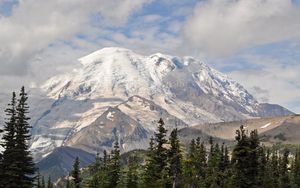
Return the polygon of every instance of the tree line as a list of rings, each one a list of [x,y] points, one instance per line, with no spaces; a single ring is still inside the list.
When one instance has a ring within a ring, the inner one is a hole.
[[[108,188],[172,188],[277,188],[300,188],[300,148],[298,148],[295,154],[291,155],[288,149],[279,150],[271,147],[265,147],[260,143],[258,134],[256,130],[249,132],[242,126],[236,132],[236,144],[230,149],[223,144],[214,143],[212,137],[209,141],[209,147],[206,147],[203,141],[199,137],[191,140],[187,147],[183,147],[178,138],[178,130],[174,128],[167,139],[167,131],[164,126],[164,122],[161,118],[158,122],[157,131],[150,140],[145,158],[141,163],[134,155],[130,157],[125,165],[121,165],[121,158],[118,140],[114,143],[114,147],[109,155],[105,150],[101,158],[97,153],[96,162],[88,167],[85,171],[85,175],[81,177],[79,168],[74,168],[73,173],[78,174],[69,180],[68,179],[67,188],[75,187]]]

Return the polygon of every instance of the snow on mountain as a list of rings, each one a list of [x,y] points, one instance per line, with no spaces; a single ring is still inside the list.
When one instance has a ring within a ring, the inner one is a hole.
[[[262,105],[238,83],[232,80],[225,75],[211,68],[202,62],[191,57],[177,57],[158,53],[148,56],[137,54],[130,50],[121,48],[105,48],[79,59],[82,65],[81,69],[51,78],[40,88],[49,96],[41,104],[37,103],[32,117],[33,131],[33,138],[31,148],[34,152],[36,158],[40,158],[54,149],[62,145],[81,147],[91,152],[92,146],[83,146],[80,142],[92,144],[103,142],[103,133],[108,132],[104,140],[112,140],[114,135],[112,131],[118,129],[121,133],[138,136],[142,139],[148,139],[151,132],[155,129],[156,125],[153,121],[161,117],[165,118],[167,126],[171,128],[210,122],[237,120],[254,117],[278,115],[282,113],[292,113],[279,106]],[[127,140],[123,148],[132,148],[139,145],[122,134],[120,138]],[[84,138],[92,133],[95,138]],[[139,130],[137,135],[132,133],[135,129]],[[142,138],[145,132],[147,138]],[[100,121],[105,121],[103,126]],[[127,120],[122,121],[122,117]],[[121,124],[127,121],[124,125]]]
[[[149,139],[153,134],[156,129],[157,120],[162,117],[165,121],[167,129],[180,128],[189,126],[181,120],[171,115],[163,108],[153,102],[139,96],[133,96],[123,103],[115,107],[110,107],[90,125],[75,133],[66,140],[64,145],[83,149],[89,152],[93,152],[98,151],[102,152],[104,149],[108,150],[112,148],[113,141],[118,138],[120,145],[121,151],[126,151],[134,149],[147,148]]]
[[[228,103],[234,103],[234,107],[246,114],[254,114],[259,103],[240,85],[221,73],[190,57],[185,57],[181,58],[157,53],[149,56],[143,56],[135,53],[127,49],[117,48],[104,48],[78,60],[84,65],[81,70],[51,78],[42,88],[47,92],[49,97],[56,99],[67,97],[76,100],[93,99],[101,97],[108,97],[115,96],[124,100],[133,95],[138,95],[159,102],[163,102],[164,107],[174,109],[179,108],[176,115],[183,114],[181,104],[174,104],[174,107],[171,103],[175,103],[183,96],[177,96],[185,92],[176,90],[189,90],[190,94],[196,97],[201,95],[212,96]],[[216,121],[221,120],[213,116],[211,120]],[[204,111],[202,116],[207,116]],[[184,98],[183,103],[187,102]],[[193,102],[192,99],[187,101]]]

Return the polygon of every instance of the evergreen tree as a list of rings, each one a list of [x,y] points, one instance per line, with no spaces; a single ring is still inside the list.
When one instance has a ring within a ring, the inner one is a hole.
[[[156,169],[154,158],[154,153],[155,147],[154,138],[152,137],[150,138],[149,147],[147,153],[146,159],[145,170],[143,172],[143,180],[142,187],[152,187],[152,185],[148,182],[154,182],[154,178],[157,178]]]
[[[69,179],[69,178],[68,176],[66,184],[66,188],[72,188],[71,183]]]
[[[154,138],[150,140],[150,146],[148,154],[148,158],[146,164],[146,169],[144,175],[144,187],[165,187],[168,182],[168,171],[167,167],[168,151],[165,146],[167,143],[166,135],[167,131],[164,126],[164,122],[161,118],[158,122],[158,126],[157,131]]]
[[[41,185],[42,188],[46,188],[45,181],[45,179],[43,175],[42,178],[41,182],[42,180]]]
[[[2,155],[1,169],[2,171],[0,179],[0,186],[11,188],[19,186],[18,181],[19,177],[18,174],[18,170],[16,160],[17,160],[16,155],[17,155],[16,144],[16,124],[17,120],[16,103],[16,95],[13,91],[12,96],[12,98],[10,104],[8,104],[8,108],[5,110],[7,118],[7,120],[5,123],[4,128],[3,143],[1,144],[4,149],[3,156]]]
[[[111,158],[109,162],[108,173],[109,171],[109,187],[116,187],[120,178],[120,172],[121,168],[120,159],[120,154],[119,143],[116,138],[116,140],[114,144],[114,148],[111,153]]]
[[[39,170],[38,169],[37,180],[36,178],[37,184],[37,188],[41,188],[41,181],[40,177],[41,177]]]
[[[53,184],[51,180],[51,177],[49,175],[47,183],[47,188],[53,188]]]
[[[249,139],[249,137],[246,133],[246,131],[242,125],[239,130],[236,131],[236,139],[237,143],[233,151],[232,159],[234,171],[233,172],[233,183],[234,187],[239,188],[246,188],[257,187],[258,161],[256,150],[257,151],[259,146],[259,143],[257,139],[257,133],[256,131],[252,131],[250,135],[251,135]]]
[[[289,172],[288,168],[289,162],[289,150],[285,149],[283,152],[282,158],[281,158],[279,166],[280,178],[280,187],[283,188],[290,188],[291,186],[289,176]]]
[[[293,164],[292,175],[294,187],[300,187],[300,148],[298,145],[298,147],[295,154]]]
[[[136,161],[136,157],[134,156],[135,157],[131,157],[129,158],[128,167],[127,178],[126,187],[129,188],[136,188],[140,187],[138,185],[138,173],[137,169],[138,167],[135,161]]]
[[[279,158],[278,154],[279,155],[277,150],[273,149],[271,158],[270,163],[270,174],[272,178],[271,177],[271,182],[270,186],[275,187],[273,188],[278,188],[279,186],[279,174],[280,176],[279,167]]]
[[[29,150],[28,142],[29,142],[31,136],[29,130],[31,127],[28,122],[30,118],[27,116],[29,108],[27,104],[28,96],[27,98],[27,93],[25,91],[24,87],[21,88],[20,96],[16,110],[17,117],[16,118],[16,125],[15,129],[16,131],[15,144],[15,148],[16,152],[14,158],[16,164],[17,170],[16,175],[19,177],[14,181],[18,185],[22,185],[24,188],[29,187],[31,188],[33,186],[35,179],[35,165],[33,161],[33,159]]]
[[[171,177],[172,183],[172,188],[179,187],[182,174],[182,156],[180,146],[180,144],[177,133],[177,128],[171,132],[169,141],[171,146],[171,147],[168,153],[170,167],[169,172],[169,176]]]
[[[183,172],[184,176],[184,184],[189,185],[187,186],[193,188],[196,187],[199,183],[199,179],[197,173],[198,172],[197,165],[197,160],[198,160],[196,156],[196,144],[194,139],[192,139],[189,145],[189,148],[188,153],[184,162],[184,168]]]
[[[72,175],[74,183],[76,188],[80,188],[81,187],[81,183],[80,170],[80,162],[78,157],[76,157],[75,162],[74,160]]]
[[[222,176],[222,172],[220,168],[221,164],[222,160],[221,162],[222,155],[221,150],[219,146],[219,144],[213,144],[211,141],[211,147],[208,159],[206,173],[206,185],[209,187],[221,187],[223,182]]]
[[[195,165],[196,170],[196,174],[197,178],[200,183],[200,184],[202,187],[205,183],[206,170],[207,164],[206,155],[206,151],[203,141],[202,143],[200,137],[197,137],[196,142],[195,158],[193,162],[194,166]]]

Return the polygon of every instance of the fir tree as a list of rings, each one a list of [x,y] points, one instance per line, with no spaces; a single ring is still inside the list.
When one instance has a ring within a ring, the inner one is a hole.
[[[18,181],[19,177],[17,165],[17,161],[16,154],[17,156],[16,143],[16,124],[17,120],[16,103],[16,95],[13,91],[12,96],[11,102],[12,103],[8,104],[8,108],[5,110],[7,118],[7,121],[5,122],[4,129],[3,141],[2,146],[4,149],[1,166],[2,174],[1,172],[0,184],[1,186],[9,188],[11,187],[15,187],[19,186]]]
[[[29,130],[31,127],[28,122],[30,118],[27,116],[29,108],[27,104],[28,96],[27,98],[27,93],[25,91],[24,87],[21,88],[20,96],[16,110],[17,117],[16,118],[16,133],[15,142],[16,140],[15,147],[16,153],[14,157],[16,163],[17,169],[16,175],[18,176],[18,179],[14,180],[17,185],[22,185],[24,188],[33,186],[35,179],[35,165],[31,156],[31,154],[29,150],[28,142],[30,139],[30,134]]]
[[[76,157],[75,162],[74,160],[72,175],[74,183],[76,188],[80,188],[81,187],[81,183],[80,170],[80,162],[78,157]]]
[[[41,181],[40,177],[41,177],[39,170],[38,169],[37,180],[36,178],[37,184],[37,188],[41,188]]]
[[[281,158],[279,166],[280,178],[280,187],[283,188],[290,188],[291,186],[289,176],[288,166],[289,164],[289,150],[285,149],[283,152],[282,159]]]
[[[192,139],[189,145],[189,148],[188,153],[184,162],[184,168],[183,172],[184,176],[184,183],[190,187],[193,188],[197,186],[198,183],[199,185],[199,179],[197,173],[198,172],[197,165],[197,160],[198,160],[196,156],[196,144],[194,139]]]
[[[108,166],[109,176],[109,187],[116,187],[118,183],[120,176],[121,165],[120,162],[120,153],[119,144],[117,140],[117,138],[114,144],[114,148],[111,153],[111,158],[109,162],[109,168]]]
[[[48,179],[47,184],[47,188],[53,188],[53,184],[51,180],[51,176],[49,176]]]
[[[172,188],[179,187],[180,183],[180,179],[182,179],[181,174],[182,176],[182,156],[180,146],[180,144],[177,133],[177,129],[175,129],[171,132],[169,141],[171,146],[171,147],[168,153],[170,169],[169,170],[169,176],[171,177],[172,183]]]
[[[300,187],[300,148],[298,145],[298,147],[295,154],[293,164],[292,175],[294,187]]]
[[[146,160],[145,169],[143,173],[143,183],[142,187],[152,187],[152,185],[148,183],[155,180],[153,179],[156,178],[157,178],[156,169],[154,158],[154,153],[155,147],[154,138],[152,137],[150,138],[149,147],[147,153]]]
[[[126,187],[129,188],[136,188],[140,187],[138,185],[138,173],[137,168],[138,168],[136,163],[135,160],[136,162],[136,157],[134,156],[129,158],[128,167],[127,178]]]
[[[167,142],[166,135],[167,131],[164,126],[164,122],[161,118],[158,122],[158,126],[157,131],[154,138],[150,140],[150,145],[147,162],[146,163],[146,169],[144,175],[144,187],[164,187],[168,182],[168,171],[167,167],[168,151],[165,147],[165,145]]]
[[[41,182],[42,180],[41,185],[42,188],[46,188],[45,181],[45,179],[43,175],[42,178]]]
[[[278,151],[274,149],[273,149],[269,167],[270,169],[270,174],[272,178],[271,177],[271,182],[270,186],[276,188],[280,187],[279,186],[279,173],[280,175],[279,168],[279,160]]]
[[[258,150],[258,146],[257,133],[256,131],[252,131],[250,135],[251,135],[249,139],[249,137],[246,133],[246,131],[242,125],[239,130],[236,131],[236,139],[237,143],[235,147],[234,147],[232,159],[234,171],[233,183],[236,188],[246,188],[257,187],[258,161],[257,155],[256,151]]]

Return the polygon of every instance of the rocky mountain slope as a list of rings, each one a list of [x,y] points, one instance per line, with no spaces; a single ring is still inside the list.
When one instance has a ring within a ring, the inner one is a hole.
[[[289,116],[285,116],[270,118],[260,118],[244,120],[239,121],[225,122],[209,124],[204,124],[182,129],[181,131],[185,130],[186,131],[191,130],[189,129],[200,131],[210,136],[229,141],[233,141],[235,137],[235,132],[242,124],[248,131],[256,129],[261,137],[261,141],[267,144],[281,143],[284,144],[300,144],[300,115],[291,115]]]
[[[33,138],[31,144],[31,148],[37,160],[46,156],[58,146],[70,146],[80,148],[90,152],[95,152],[110,147],[113,140],[118,138],[121,143],[122,150],[126,151],[136,148],[144,148],[146,143],[156,126],[155,120],[163,117],[168,128],[192,126],[197,124],[221,122],[246,119],[258,117],[269,117],[292,114],[293,113],[278,105],[261,104],[243,87],[223,74],[211,68],[202,62],[191,57],[177,57],[158,53],[148,56],[141,55],[124,48],[105,48],[79,59],[82,65],[80,69],[50,78],[38,91],[30,91],[33,95],[31,110],[31,119]]]

